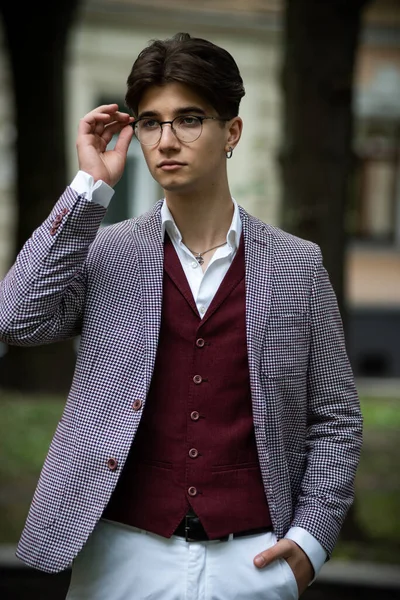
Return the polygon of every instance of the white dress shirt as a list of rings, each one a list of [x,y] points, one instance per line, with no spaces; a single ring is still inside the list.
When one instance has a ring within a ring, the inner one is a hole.
[[[225,275],[226,274],[238,248],[242,229],[238,206],[233,198],[234,211],[232,221],[226,237],[227,244],[216,250],[204,272],[192,254],[182,242],[182,236],[179,231],[164,199],[161,211],[163,234],[167,231],[179,258],[186,276],[201,317],[203,317]],[[114,193],[113,189],[104,182],[100,181],[94,182],[93,177],[82,171],[78,172],[70,185],[78,194],[85,194],[86,199],[107,207]],[[307,555],[314,568],[315,578],[327,558],[327,553],[318,541],[307,531],[303,528],[295,526],[289,529],[285,537],[297,543]],[[201,251],[205,249],[194,249]]]
[[[166,230],[173,244],[179,258],[193,295],[200,316],[203,317],[229,268],[239,245],[242,227],[237,204],[233,198],[234,211],[232,221],[226,237],[226,245],[216,249],[204,272],[202,268],[188,248],[183,244],[181,234],[176,225],[172,215],[164,198],[161,212],[163,237]]]

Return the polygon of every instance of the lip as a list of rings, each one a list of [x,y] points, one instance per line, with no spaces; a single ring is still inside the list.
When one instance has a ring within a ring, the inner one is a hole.
[[[177,170],[183,166],[185,166],[185,163],[183,163],[176,161],[169,161],[165,160],[167,161],[163,161],[157,165],[158,167],[159,168],[165,171],[170,171]]]

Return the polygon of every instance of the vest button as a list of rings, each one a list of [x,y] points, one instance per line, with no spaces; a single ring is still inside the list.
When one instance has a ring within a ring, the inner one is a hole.
[[[189,451],[189,455],[191,458],[195,458],[197,457],[199,453],[197,449],[193,448],[192,447]]]
[[[117,469],[118,463],[116,459],[114,458],[109,458],[107,461],[107,468],[108,466],[109,470],[114,471]]]
[[[195,375],[193,378],[193,382],[196,384],[200,384],[202,381],[202,377],[199,375]]]
[[[205,342],[203,338],[200,338],[196,340],[196,346],[200,348],[202,348],[205,344]]]
[[[198,411],[192,411],[190,415],[191,420],[195,421],[199,420],[200,415]]]
[[[142,401],[138,399],[134,401],[132,405],[133,410],[136,411],[140,410],[140,409],[142,406]]]
[[[197,491],[196,487],[192,486],[188,488],[188,494],[192,497],[193,497],[197,495]]]

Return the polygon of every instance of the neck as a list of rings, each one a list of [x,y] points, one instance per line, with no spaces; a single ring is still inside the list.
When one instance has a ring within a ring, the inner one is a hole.
[[[226,236],[232,221],[234,207],[228,185],[224,189],[213,190],[211,194],[209,189],[198,193],[181,194],[166,192],[166,201],[169,209],[182,236],[183,243],[194,252],[202,252],[226,241]]]

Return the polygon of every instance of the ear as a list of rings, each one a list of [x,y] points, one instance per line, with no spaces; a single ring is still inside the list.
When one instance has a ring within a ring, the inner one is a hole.
[[[230,148],[234,149],[239,142],[242,133],[243,125],[243,121],[239,116],[235,117],[227,123],[226,151]]]

